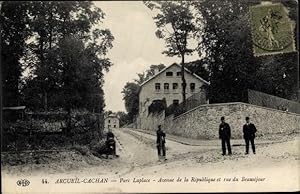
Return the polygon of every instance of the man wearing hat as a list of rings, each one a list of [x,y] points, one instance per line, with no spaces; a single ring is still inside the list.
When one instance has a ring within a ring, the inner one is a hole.
[[[243,132],[246,145],[246,150],[245,154],[249,154],[249,142],[251,142],[252,150],[254,154],[256,153],[255,150],[255,145],[254,141],[255,137],[255,134],[257,130],[254,124],[250,123],[250,118],[248,117],[246,117],[246,124],[244,124],[243,128]]]
[[[161,159],[167,160],[166,157],[166,152],[165,141],[166,143],[165,139],[166,135],[161,128],[161,125],[158,125],[157,135],[157,139],[156,143],[158,152],[159,161],[161,161]]]
[[[228,154],[230,155],[232,154],[231,149],[230,141],[231,135],[231,130],[229,124],[225,122],[225,119],[222,115],[221,119],[221,123],[219,127],[219,138],[221,139],[222,147],[222,155],[225,155],[226,153],[226,146],[227,144]]]

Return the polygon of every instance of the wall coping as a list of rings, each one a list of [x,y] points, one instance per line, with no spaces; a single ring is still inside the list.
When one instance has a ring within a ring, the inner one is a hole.
[[[165,120],[171,118],[169,117],[173,117],[174,119],[174,114],[172,114],[170,115],[166,117],[165,116]]]
[[[174,116],[174,120],[187,114],[196,110],[197,109],[201,107],[211,107],[216,106],[233,105],[241,105],[252,106],[265,109],[270,110],[276,112],[278,112],[288,114],[299,116],[300,116],[300,114],[289,112],[287,112],[280,110],[270,108],[256,105],[242,102],[231,102],[229,103],[224,103],[208,104],[200,105],[182,114],[175,117]],[[174,114],[170,115],[171,116]]]
[[[300,114],[291,112],[286,112],[281,110],[275,109],[270,108],[257,105],[246,103],[240,103],[248,106],[252,106],[265,109],[270,110],[276,112],[278,112],[288,114],[299,116],[300,116]]]

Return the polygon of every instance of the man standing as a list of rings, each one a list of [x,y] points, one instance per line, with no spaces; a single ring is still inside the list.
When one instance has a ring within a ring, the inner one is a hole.
[[[165,139],[166,135],[162,130],[161,127],[161,125],[158,126],[157,135],[157,141],[156,141],[158,153],[159,161],[161,161],[161,159],[167,160],[166,157]],[[161,151],[163,155],[161,157]]]
[[[228,154],[230,155],[232,154],[231,149],[230,141],[231,135],[231,130],[229,124],[225,122],[225,118],[223,117],[221,117],[221,123],[219,127],[219,138],[223,141],[221,142],[222,144],[222,155],[225,155],[226,153],[226,145],[227,143]]]
[[[250,118],[248,117],[246,117],[246,124],[244,124],[243,128],[243,132],[246,145],[246,153],[244,154],[249,154],[249,141],[251,142],[252,150],[254,154],[256,153],[255,150],[255,143],[254,145],[255,134],[257,130],[254,124],[250,123]]]
[[[112,151],[113,152],[109,154],[112,154],[114,156],[116,156],[116,143],[114,137],[114,135],[111,129],[109,127],[108,129],[106,141],[106,146],[108,150]],[[112,150],[109,149],[112,147]]]

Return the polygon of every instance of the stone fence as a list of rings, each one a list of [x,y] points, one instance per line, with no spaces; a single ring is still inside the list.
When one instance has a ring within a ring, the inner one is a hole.
[[[218,131],[221,117],[224,116],[227,123],[229,123],[231,127],[232,138],[242,138],[243,133],[242,130],[242,126],[244,125],[246,116],[250,117],[251,122],[255,124],[257,129],[257,136],[265,136],[269,134],[288,134],[294,132],[300,132],[300,114],[293,113],[245,103],[239,102],[232,103],[208,104],[196,107],[176,117],[173,114],[166,117],[164,113],[153,115],[149,115],[146,117],[138,117],[136,121],[132,126],[132,128],[137,128],[147,130],[156,130],[158,125],[162,125],[163,128],[167,133],[187,137],[198,139],[218,139]]]
[[[300,114],[300,103],[282,98],[257,91],[248,89],[248,101],[247,103],[256,105],[270,108],[280,110],[286,111],[294,113]]]
[[[255,124],[258,130],[257,135],[262,136],[270,134],[284,133],[299,132],[300,128],[300,114],[291,113],[259,106],[238,102],[235,103],[228,103],[216,104],[202,105],[174,118],[173,115],[167,116],[162,124],[167,133],[188,137],[200,139],[214,139],[218,138],[218,128],[220,123],[220,119],[223,115],[226,121],[230,124],[233,138],[242,138],[242,127],[245,122],[245,117],[249,115],[251,122]]]

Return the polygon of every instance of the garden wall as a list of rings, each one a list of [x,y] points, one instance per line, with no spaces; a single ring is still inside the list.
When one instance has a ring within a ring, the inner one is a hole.
[[[284,111],[300,114],[300,103],[282,98],[257,91],[248,89],[248,103],[256,105]]]
[[[289,133],[300,130],[300,114],[296,114],[278,110],[258,106],[244,103],[237,102],[235,103],[212,104],[199,106],[185,113],[174,118],[172,115],[165,118],[163,126],[167,133],[188,137],[203,139],[213,139],[218,138],[218,129],[221,116],[225,116],[226,121],[230,124],[233,138],[242,138],[242,127],[245,122],[245,116],[250,116],[251,120],[257,127],[258,131],[257,136],[280,133]]]

